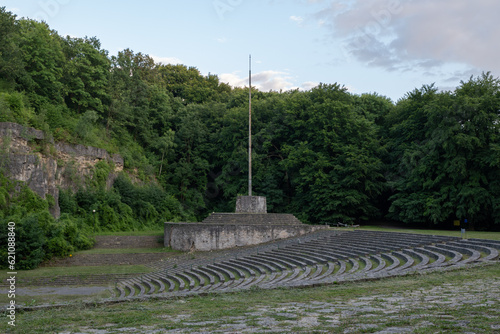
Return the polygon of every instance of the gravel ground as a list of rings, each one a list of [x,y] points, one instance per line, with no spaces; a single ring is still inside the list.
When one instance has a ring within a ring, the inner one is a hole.
[[[80,328],[79,333],[96,333],[100,334],[121,333],[146,333],[150,334],[165,333],[345,333],[369,332],[374,333],[500,333],[500,278],[469,281],[459,285],[445,284],[429,289],[418,289],[411,291],[386,295],[374,295],[350,299],[347,303],[338,301],[298,303],[285,303],[273,308],[265,305],[259,306],[243,316],[228,316],[208,321],[198,321],[189,314],[174,316],[163,314],[159,317],[163,324],[161,329],[151,326],[119,328],[111,323],[109,329]],[[467,310],[458,317],[456,312],[462,309]],[[487,319],[488,326],[484,326],[482,319]],[[179,303],[187,303],[182,299],[174,302]]]
[[[15,293],[19,296],[31,296],[48,295],[85,296],[91,296],[100,293],[105,292],[109,287],[101,287],[95,286],[91,287],[87,286],[85,287],[45,287],[23,288],[17,288]],[[5,293],[2,290],[0,293]]]

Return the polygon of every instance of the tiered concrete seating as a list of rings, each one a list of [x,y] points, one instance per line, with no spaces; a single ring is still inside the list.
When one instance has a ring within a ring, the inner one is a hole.
[[[474,239],[462,240],[458,238],[398,233],[370,232],[361,230],[339,233],[335,231],[325,230],[314,234],[254,247],[224,252],[219,258],[190,260],[178,267],[173,267],[166,262],[157,266],[159,271],[118,283],[112,290],[116,298],[125,298],[149,295],[187,294],[211,291],[234,291],[253,287],[270,288],[289,286],[301,286],[351,280],[386,277],[421,271],[436,270],[441,268],[466,265],[475,262],[494,261],[499,259],[500,242]]]

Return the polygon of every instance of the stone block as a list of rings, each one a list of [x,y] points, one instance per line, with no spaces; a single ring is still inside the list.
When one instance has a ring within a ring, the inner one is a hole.
[[[267,206],[266,197],[260,196],[238,196],[236,203],[236,213],[267,213]]]

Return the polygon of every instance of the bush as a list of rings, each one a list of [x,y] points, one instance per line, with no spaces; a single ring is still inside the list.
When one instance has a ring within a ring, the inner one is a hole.
[[[25,98],[24,94],[17,92],[13,92],[9,93],[0,93],[0,122],[15,122],[24,125],[28,125],[28,123],[34,115],[32,110],[28,108],[25,104]]]
[[[68,214],[73,214],[77,213],[78,205],[76,201],[76,197],[75,197],[70,189],[66,190],[60,189],[59,192],[59,204],[61,215],[65,213]]]
[[[93,244],[88,227],[80,219],[71,217],[67,213],[63,214],[59,220],[55,220],[49,212],[49,206],[55,199],[49,195],[46,201],[37,195],[22,183],[11,181],[6,178],[0,172],[0,254],[1,258],[0,267],[7,267],[8,237],[8,223],[11,221],[16,223],[16,269],[34,269],[43,261],[55,256],[66,256],[75,250],[92,248]],[[63,198],[69,198],[63,194]]]
[[[31,215],[15,223],[16,247],[15,257],[16,263],[15,270],[34,269],[45,259],[45,253],[44,248],[46,244],[46,239],[43,232],[36,215]],[[8,221],[5,220],[0,223],[1,234],[0,232],[0,243],[2,246],[0,250],[0,255],[2,259],[1,267],[6,268],[7,266],[7,249]]]

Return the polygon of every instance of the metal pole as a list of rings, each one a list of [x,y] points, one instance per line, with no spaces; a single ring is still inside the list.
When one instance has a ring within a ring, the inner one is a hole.
[[[252,123],[251,96],[251,54],[249,57],[249,151],[249,170],[248,189],[249,187],[248,194],[250,196],[252,196]]]

